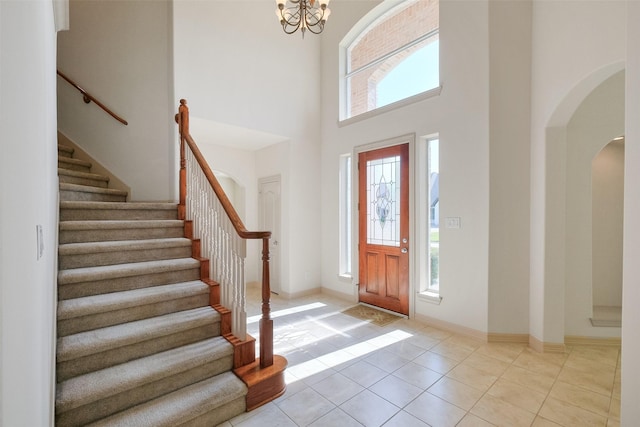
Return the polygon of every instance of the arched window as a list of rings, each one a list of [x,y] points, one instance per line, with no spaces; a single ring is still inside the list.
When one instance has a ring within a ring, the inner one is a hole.
[[[407,0],[400,2],[384,2],[363,19],[369,24],[364,29],[354,34],[354,30],[346,37],[342,48],[344,68],[343,74],[341,119],[347,119],[428,91],[439,86],[439,0]]]

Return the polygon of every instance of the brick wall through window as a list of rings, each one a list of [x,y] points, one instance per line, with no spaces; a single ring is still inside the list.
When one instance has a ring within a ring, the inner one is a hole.
[[[407,2],[391,10],[372,23],[351,45],[347,51],[349,67],[349,72],[355,71],[383,56],[412,42],[435,29],[439,28],[439,0],[418,0]],[[369,111],[376,108],[376,89],[379,82],[400,63],[410,55],[424,45],[420,44],[407,49],[383,62],[359,72],[351,77],[349,82],[350,106],[350,117]],[[437,40],[437,35],[427,41],[430,42]]]

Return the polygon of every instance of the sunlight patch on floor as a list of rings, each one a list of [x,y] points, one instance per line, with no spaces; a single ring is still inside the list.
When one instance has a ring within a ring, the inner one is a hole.
[[[326,304],[318,302],[308,304],[271,312],[270,316],[272,319],[288,315],[299,313],[305,311],[321,308],[326,306]],[[256,315],[247,318],[247,324],[255,323],[259,321],[262,317],[262,315]]]
[[[412,334],[399,330],[393,331],[324,355],[296,365],[290,366],[286,369],[291,375],[287,377],[287,385],[295,382],[320,373],[327,369],[374,352],[382,348],[401,341],[413,336]]]

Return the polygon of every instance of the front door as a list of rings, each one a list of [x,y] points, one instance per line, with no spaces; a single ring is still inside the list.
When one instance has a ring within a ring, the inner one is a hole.
[[[409,311],[409,258],[408,254],[409,220],[409,144],[403,144],[360,153],[358,166],[359,186],[359,301],[407,315]]]

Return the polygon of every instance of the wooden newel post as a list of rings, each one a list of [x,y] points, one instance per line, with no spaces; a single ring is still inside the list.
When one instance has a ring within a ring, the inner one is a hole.
[[[189,132],[189,111],[186,100],[181,99],[178,112],[175,116],[180,135],[179,203],[178,208],[178,218],[186,221],[186,194],[190,190],[190,202],[189,219],[206,218],[212,215],[225,215],[224,222],[221,227],[225,228],[224,233],[231,232],[230,225],[240,239],[262,239],[262,315],[259,322],[260,347],[259,364],[256,359],[254,338],[246,336],[245,286],[241,279],[224,285],[228,287],[227,292],[234,292],[240,299],[232,301],[233,307],[223,307],[219,302],[218,283],[211,279],[206,282],[217,286],[210,291],[210,301],[217,301],[212,305],[225,319],[225,337],[234,348],[233,361],[234,373],[247,385],[246,406],[247,410],[251,410],[282,395],[286,389],[284,374],[287,363],[285,358],[274,354],[274,331],[270,303],[271,292],[270,288],[269,243],[271,231],[248,231],[245,227],[191,136]],[[197,180],[206,179],[220,204],[220,208],[199,208],[199,199],[209,197],[208,193],[203,196],[197,189],[187,189],[187,178]],[[228,269],[244,268],[245,247],[243,243],[240,251],[230,247],[220,247],[218,261]],[[201,274],[209,279],[209,260],[201,260]],[[192,235],[192,227],[185,221],[185,233]],[[189,156],[189,174],[187,177],[187,152]],[[237,258],[241,258],[240,263],[233,263]],[[244,278],[244,274],[237,274],[239,278]],[[229,234],[228,240],[236,237]],[[234,320],[239,323],[231,325]]]
[[[186,219],[186,169],[185,146],[185,138],[189,133],[189,111],[186,99],[181,99],[177,115],[176,113],[176,121],[179,127],[180,141],[180,160],[179,183],[179,196],[178,219],[182,220]]]
[[[263,262],[262,289],[262,317],[259,324],[260,330],[260,367],[265,368],[273,365],[273,321],[270,317],[270,283],[269,260],[269,238],[263,238],[263,245],[262,258]]]

